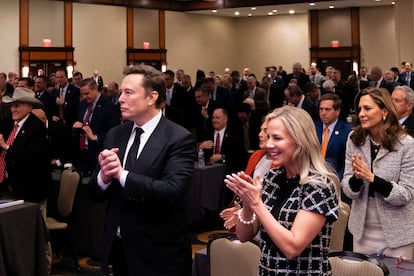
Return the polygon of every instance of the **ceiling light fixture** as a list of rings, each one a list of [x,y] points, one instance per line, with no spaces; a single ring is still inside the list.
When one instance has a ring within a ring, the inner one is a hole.
[[[289,14],[295,14],[295,11],[293,10],[289,10]]]
[[[237,16],[241,14],[239,13],[241,12],[237,11],[233,14]]]
[[[217,10],[212,10],[213,13],[217,13]]]
[[[249,12],[248,17],[251,17],[253,15],[250,13]]]
[[[268,12],[268,14],[269,16],[273,15],[273,12]]]
[[[256,10],[256,7],[251,7],[251,10]]]
[[[276,13],[278,11],[275,9],[271,11],[274,13]]]
[[[332,5],[330,5],[329,8],[332,9],[335,7]]]
[[[315,4],[316,3],[312,2],[308,4],[311,6],[315,6]]]

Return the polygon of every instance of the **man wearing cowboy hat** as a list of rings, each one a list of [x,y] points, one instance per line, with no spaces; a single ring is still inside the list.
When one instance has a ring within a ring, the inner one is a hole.
[[[2,101],[11,105],[12,118],[4,119],[0,125],[0,197],[6,193],[11,191],[11,197],[18,199],[23,199],[30,202],[43,203],[52,184],[52,180],[50,168],[50,160],[48,160],[46,131],[45,124],[30,112],[35,108],[41,108],[43,105],[35,96],[34,92],[30,89],[18,87],[16,88],[12,97],[7,95],[2,97]]]

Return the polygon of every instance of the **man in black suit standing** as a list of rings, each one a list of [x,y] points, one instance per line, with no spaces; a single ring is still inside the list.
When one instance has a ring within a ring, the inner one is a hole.
[[[66,69],[61,68],[56,71],[56,81],[58,88],[53,91],[53,94],[55,98],[56,105],[57,105],[54,113],[53,120],[60,120],[64,122],[68,127],[72,127],[73,124],[76,120],[78,114],[80,102],[80,90],[75,86],[69,83]]]
[[[50,161],[47,148],[46,129],[44,123],[31,113],[33,107],[37,108],[42,107],[42,103],[36,98],[34,92],[26,88],[16,88],[12,97],[8,96],[3,96],[2,101],[11,105],[12,118],[3,121],[0,127],[0,186],[3,192],[10,186],[12,191],[12,197],[23,200],[37,203],[41,203],[41,208],[45,215],[46,206],[45,201],[52,184],[52,179],[50,167]]]
[[[197,142],[201,142],[209,139],[210,136],[213,129],[212,122],[212,116],[215,109],[219,107],[217,103],[213,100],[209,98],[209,92],[201,88],[197,88],[195,92],[195,100],[197,104],[195,115],[195,122]]]
[[[81,103],[77,120],[73,125],[74,134],[75,134],[79,137],[78,150],[80,154],[76,167],[80,169],[84,175],[89,176],[93,170],[97,163],[99,153],[103,148],[103,146],[107,132],[113,127],[121,123],[115,107],[110,100],[105,97],[98,91],[96,82],[91,78],[83,80],[79,85],[82,101]]]
[[[407,131],[410,135],[414,137],[414,117],[412,113],[414,105],[414,92],[409,86],[403,85],[405,86],[396,86],[391,96],[394,105],[397,111],[400,123]]]
[[[103,151],[99,155],[99,167],[91,178],[90,185],[92,195],[103,200],[108,198],[104,236],[104,248],[102,263],[104,275],[108,275],[108,260],[112,256],[114,276],[123,275],[191,276],[191,242],[188,229],[185,208],[185,197],[194,168],[194,141],[190,132],[164,117],[160,109],[165,97],[165,84],[160,72],[147,65],[139,65],[125,68],[125,75],[120,88],[121,94],[119,99],[123,120],[130,120],[110,130],[107,135]]]

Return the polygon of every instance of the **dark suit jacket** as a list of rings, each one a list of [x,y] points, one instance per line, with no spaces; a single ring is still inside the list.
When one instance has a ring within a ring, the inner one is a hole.
[[[414,72],[410,72],[411,76],[410,77],[410,83],[407,83],[406,79],[406,75],[405,72],[404,72],[399,75],[399,80],[402,85],[406,85],[412,88],[413,90],[414,88]]]
[[[80,102],[80,89],[75,86],[71,84],[69,84],[65,95],[65,102],[63,112],[65,123],[68,127],[72,127],[73,123],[75,122],[78,115]],[[60,94],[60,90],[56,88],[53,92],[53,93],[55,100]],[[58,108],[57,104],[53,115],[58,116]]]
[[[54,96],[50,93],[46,91],[44,91],[40,96],[36,96],[43,104],[44,106],[46,115],[48,119],[51,119],[55,110],[56,110],[56,102]]]
[[[81,152],[80,157],[78,168],[85,172],[92,172],[97,163],[97,158],[100,152],[102,151],[107,132],[113,127],[121,123],[115,106],[111,101],[101,95],[98,100],[93,110],[89,123],[90,127],[94,133],[98,137],[97,141],[88,140],[88,149]],[[86,112],[87,112],[88,103],[86,101],[82,101],[80,105],[77,121],[82,122]],[[80,150],[78,142],[78,152]]]
[[[47,148],[46,129],[45,125],[34,115],[30,113],[29,116],[22,126],[6,154],[6,168],[8,175],[8,180],[6,180],[12,188],[14,193],[17,198],[21,198],[28,201],[37,203],[45,199],[51,187],[52,183],[50,161]],[[6,140],[11,132],[14,125],[14,121],[10,119],[6,124],[2,125],[0,131]]]
[[[315,105],[314,102],[305,96],[305,97],[302,104],[302,109],[303,109],[308,112],[308,113],[314,121],[318,120],[319,116],[318,106]]]
[[[247,151],[244,145],[243,136],[237,128],[232,128],[228,126],[225,131],[221,147],[220,154],[224,155],[224,161],[226,165],[226,169],[227,173],[231,173],[236,172],[243,170],[246,166],[248,157],[247,156]],[[213,149],[209,150],[205,150],[205,158],[207,162],[213,154]],[[210,140],[215,141],[214,130],[213,130],[210,136]]]
[[[111,245],[118,226],[120,226],[125,256],[125,261],[130,275],[185,276],[191,275],[191,243],[187,227],[185,207],[185,198],[194,168],[194,142],[190,133],[178,125],[163,117],[162,118],[144,147],[140,155],[135,168],[129,172],[124,188],[121,187],[118,181],[114,180],[107,190],[102,191],[97,184],[97,169],[91,178],[90,187],[95,199],[108,199],[104,235],[104,248],[102,262],[103,268],[106,268]],[[118,156],[122,161],[125,154],[126,146],[133,127],[133,122],[127,122],[110,130],[105,141],[105,149],[119,148]]]
[[[394,86],[390,83],[383,79],[382,80],[379,87],[382,88],[384,88],[388,90],[390,94],[393,92],[394,88]],[[376,82],[374,81],[373,80],[370,84],[370,87],[375,87]]]
[[[339,178],[342,179],[344,171],[345,163],[345,158],[346,142],[349,134],[351,130],[351,125],[339,119],[336,124],[328,142],[326,154],[325,159],[328,163],[336,172]],[[321,121],[317,121],[315,124],[317,135],[321,145],[324,133],[324,126]]]
[[[232,96],[231,95],[229,91],[225,88],[221,86],[216,86],[216,97],[215,101],[221,106],[228,110],[228,112],[234,115],[235,113],[235,109]]]
[[[406,129],[407,133],[413,137],[414,137],[414,116],[411,115],[407,117],[405,121],[404,121],[402,125]]]
[[[55,159],[61,162],[63,169],[63,164],[68,162],[72,163],[75,161],[76,153],[79,147],[79,143],[74,144],[74,139],[72,139],[72,129],[67,126],[59,121],[48,120],[47,136],[48,142],[48,147],[50,155],[50,160]]]
[[[306,83],[310,82],[309,76],[303,73],[301,73],[296,77],[297,81],[297,85],[302,89]],[[291,80],[295,78],[295,77],[293,73],[287,75],[284,81],[285,84],[285,88],[288,85]]]
[[[191,130],[192,125],[192,117],[194,109],[195,101],[193,101],[191,94],[186,91],[180,86],[174,84],[170,105],[166,105],[165,110],[165,116],[172,121],[182,126],[188,130]]]

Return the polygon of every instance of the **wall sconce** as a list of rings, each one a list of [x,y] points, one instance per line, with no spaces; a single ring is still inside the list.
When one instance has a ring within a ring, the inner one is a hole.
[[[28,65],[24,65],[22,68],[22,77],[26,77],[26,79],[29,75],[29,67]]]
[[[162,72],[165,72],[167,70],[167,66],[164,64],[162,64],[161,69]]]
[[[73,76],[73,71],[74,69],[72,65],[69,65],[67,66],[68,78],[72,78]]]

